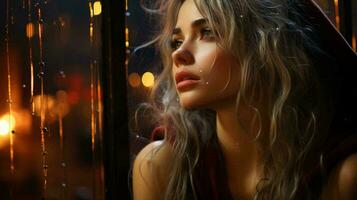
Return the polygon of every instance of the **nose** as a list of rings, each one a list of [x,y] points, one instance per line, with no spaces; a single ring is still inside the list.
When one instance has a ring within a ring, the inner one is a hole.
[[[194,57],[190,51],[186,48],[183,46],[181,46],[181,47],[172,53],[172,55],[173,63],[174,63],[176,67],[178,67],[182,65],[190,65],[194,63]]]

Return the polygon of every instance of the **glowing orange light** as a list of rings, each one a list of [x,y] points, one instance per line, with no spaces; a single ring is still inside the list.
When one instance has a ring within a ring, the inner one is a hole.
[[[129,47],[129,30],[126,26],[125,31],[125,37],[126,43],[126,47]]]
[[[155,79],[153,74],[150,72],[145,72],[142,77],[142,84],[146,87],[152,87],[154,84]]]
[[[91,26],[89,30],[90,30],[90,37],[93,37],[93,27]]]
[[[38,96],[34,96],[35,114],[36,116],[40,116],[41,114],[41,106],[44,106],[44,108],[46,111],[51,110],[54,108],[55,104],[55,100],[52,96],[46,95],[43,96],[43,98],[41,98],[41,95],[36,95]],[[41,102],[42,101],[44,102]]]
[[[87,2],[89,3],[90,17],[92,18],[94,16],[94,12],[92,2]]]
[[[15,118],[12,114],[9,118],[9,114],[7,114],[3,116],[0,119],[0,135],[3,136],[7,135],[12,131],[15,126],[16,122]]]
[[[354,34],[352,37],[352,48],[355,50],[353,51],[357,51],[357,44],[356,37]]]
[[[340,29],[340,22],[339,7],[339,0],[334,0],[335,12],[335,17],[336,25],[337,29],[341,30]]]
[[[26,35],[28,38],[32,38],[34,34],[34,24],[32,23],[27,23],[26,28]]]
[[[96,1],[96,3],[95,1],[93,6],[94,14],[95,15],[100,15],[102,11],[101,1],[100,3],[100,1]]]
[[[139,87],[141,82],[140,77],[138,73],[131,73],[128,78],[129,84],[133,87]]]

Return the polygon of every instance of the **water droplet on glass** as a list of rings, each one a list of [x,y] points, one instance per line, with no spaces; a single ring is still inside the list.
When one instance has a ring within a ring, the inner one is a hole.
[[[25,88],[26,88],[26,84],[23,84],[22,87]]]
[[[130,12],[126,12],[125,14],[126,16],[130,16]]]
[[[67,186],[66,183],[62,183],[61,185],[62,187],[66,187]]]
[[[42,130],[45,134],[46,133],[48,132],[48,128],[47,127],[43,127]]]
[[[137,134],[136,137],[138,140],[140,137],[140,135]]]
[[[66,167],[66,163],[64,162],[62,162],[61,165],[62,167]]]
[[[43,78],[45,74],[42,70],[41,72],[40,72],[36,75],[40,78]]]
[[[39,66],[41,67],[45,67],[45,62],[39,62]]]
[[[60,70],[59,73],[63,79],[64,77],[65,79],[66,75],[65,72],[62,70]]]

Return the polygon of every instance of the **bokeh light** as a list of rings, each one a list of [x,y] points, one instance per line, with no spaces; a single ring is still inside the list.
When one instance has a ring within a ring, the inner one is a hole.
[[[102,11],[101,1],[100,3],[100,1],[96,1],[96,3],[95,1],[93,7],[94,11],[94,15],[100,15]]]
[[[10,118],[9,119],[9,114],[7,114],[3,116],[0,119],[0,135],[3,136],[7,135],[12,131],[15,126],[16,122],[15,118],[12,114]]]
[[[43,107],[45,113],[52,110],[53,109],[55,105],[55,101],[54,97],[53,97],[49,95],[44,95],[43,98],[43,102],[41,102],[41,95],[38,95],[34,96],[35,111],[35,115],[37,116],[41,116],[41,103]]]
[[[131,73],[128,78],[129,83],[131,87],[139,87],[141,83],[141,79],[139,74],[137,73]]]
[[[27,23],[26,28],[26,35],[28,38],[32,38],[34,34],[34,24],[32,23]]]
[[[152,87],[154,84],[154,79],[155,81],[154,75],[150,72],[145,72],[142,77],[142,84],[146,87]]]

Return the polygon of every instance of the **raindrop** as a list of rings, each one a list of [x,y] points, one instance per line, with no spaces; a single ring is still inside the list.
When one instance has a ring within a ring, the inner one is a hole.
[[[40,72],[36,75],[40,78],[43,78],[45,74],[42,70],[41,72]]]
[[[62,70],[60,70],[59,73],[60,74],[62,78],[66,78],[66,75],[64,71]]]
[[[45,67],[45,63],[43,62],[39,62],[39,66],[42,68],[43,67]]]
[[[45,134],[46,133],[48,132],[48,128],[47,127],[43,127],[42,130]]]

